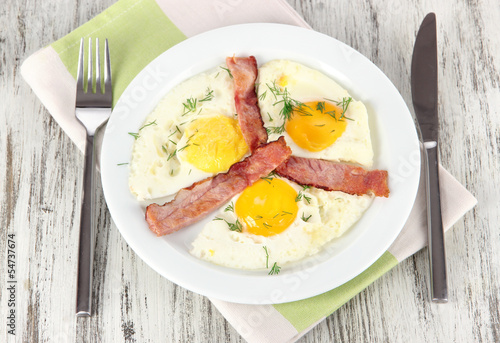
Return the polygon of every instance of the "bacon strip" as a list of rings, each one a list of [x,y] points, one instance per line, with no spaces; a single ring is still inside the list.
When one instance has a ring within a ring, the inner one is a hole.
[[[230,167],[227,173],[222,173],[210,178],[205,179],[179,191],[172,201],[161,206],[157,204],[150,204],[146,210],[146,220],[151,230],[159,236],[169,234],[200,220],[225,203],[234,196],[256,181],[261,177],[266,176],[291,155],[291,150],[281,136],[277,141],[272,142],[256,149],[252,155]]]
[[[258,104],[258,99],[255,90],[255,84],[258,72],[256,59],[253,55],[248,57],[226,57],[226,63],[233,77],[235,89],[235,105],[238,116],[239,124],[246,142],[252,152],[260,146],[266,143],[268,138],[267,132],[264,126]]]
[[[276,168],[276,172],[280,175],[300,184],[312,186],[330,191],[341,191],[349,194],[360,195],[371,193],[377,196],[385,197],[389,196],[388,180],[388,175],[387,171],[379,170],[373,170],[369,171],[360,167],[323,160],[317,159],[312,159],[292,156],[285,162]]]

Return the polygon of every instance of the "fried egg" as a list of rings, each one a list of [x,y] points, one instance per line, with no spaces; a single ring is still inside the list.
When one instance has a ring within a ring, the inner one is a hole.
[[[209,71],[196,75],[173,88],[161,101],[136,132],[130,133],[135,139],[130,165],[129,186],[132,193],[140,200],[152,199],[170,195],[185,187],[218,173],[227,171],[231,165],[241,160],[249,151],[242,134],[235,113],[233,80],[222,65]]]
[[[275,262],[281,266],[317,253],[327,243],[333,239],[340,236],[356,222],[373,201],[371,196],[355,196],[339,192],[328,192],[320,189],[304,187],[279,177],[268,177],[259,180],[229,201],[203,229],[193,242],[190,252],[195,257],[223,266],[240,269],[254,269],[271,268]]]
[[[265,126],[269,133],[270,142],[283,135],[294,156],[324,159],[339,162],[350,162],[369,167],[373,165],[373,151],[370,136],[367,111],[363,103],[352,99],[348,92],[333,80],[319,71],[307,67],[299,63],[286,60],[275,60],[265,64],[259,69],[258,90],[259,104]]]

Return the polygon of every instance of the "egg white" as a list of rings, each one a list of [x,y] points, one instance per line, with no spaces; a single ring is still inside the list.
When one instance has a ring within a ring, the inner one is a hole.
[[[336,101],[351,97],[348,92],[333,80],[319,71],[309,68],[299,63],[287,60],[275,60],[267,63],[259,68],[258,87],[259,104],[266,129],[283,125],[284,120],[279,113],[283,104],[276,104],[281,98],[276,99],[270,89],[275,85],[282,89],[286,88],[291,98],[304,103],[310,101],[324,101],[328,99]],[[330,146],[320,152],[312,152],[298,146],[287,133],[270,133],[269,140],[274,140],[283,135],[287,143],[291,148],[294,156],[324,159],[339,162],[349,162],[356,163],[370,168],[373,163],[373,152],[368,121],[368,116],[366,108],[362,102],[353,100],[349,105],[345,115],[349,118],[345,132]],[[281,80],[285,80],[285,85],[280,86]]]
[[[333,239],[339,237],[355,223],[369,206],[373,198],[367,195],[361,196],[355,196],[340,192],[328,192],[320,189],[312,188],[304,190],[301,186],[282,178],[298,192],[301,191],[304,195],[298,203],[298,212],[295,221],[282,233],[268,237],[251,234],[243,230],[243,232],[231,231],[226,221],[230,223],[235,223],[237,219],[236,213],[225,209],[231,204],[235,204],[240,194],[236,196],[219,210],[216,216],[225,220],[213,220],[207,224],[193,242],[190,252],[193,256],[222,266],[239,269],[259,269],[266,268],[270,268],[275,261],[281,266],[287,263],[299,260],[317,253],[327,243]],[[267,259],[264,247],[266,247],[269,257]],[[309,203],[305,198],[310,198]]]
[[[144,121],[143,128],[138,131],[138,137],[134,143],[130,165],[129,186],[132,193],[140,200],[154,199],[172,194],[185,187],[213,175],[198,169],[182,159],[182,148],[187,145],[188,138],[184,136],[184,131],[192,121],[198,118],[220,115],[235,118],[234,89],[233,81],[226,70],[222,69],[223,65],[195,76],[179,84],[168,93]],[[196,110],[187,113],[183,103],[187,103],[187,99],[197,99]],[[213,90],[213,98],[209,101],[199,102],[207,96],[208,90]]]

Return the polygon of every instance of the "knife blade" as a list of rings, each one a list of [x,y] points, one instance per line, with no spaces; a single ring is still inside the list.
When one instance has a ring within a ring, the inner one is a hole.
[[[415,112],[420,128],[424,147],[427,201],[427,215],[429,250],[431,297],[433,302],[444,303],[448,302],[446,264],[443,227],[441,213],[438,169],[439,165],[438,148],[438,133],[439,129],[438,110],[438,72],[437,49],[436,18],[435,13],[429,13],[424,19],[419,29],[414,46],[411,69],[411,79],[412,99]]]

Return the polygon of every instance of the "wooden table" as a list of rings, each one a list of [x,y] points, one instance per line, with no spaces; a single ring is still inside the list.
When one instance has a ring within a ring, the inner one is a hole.
[[[241,338],[207,299],[177,286],[159,275],[140,260],[124,241],[111,219],[101,193],[97,196],[99,210],[94,269],[96,314],[91,318],[75,318],[75,290],[83,156],[54,121],[21,77],[19,71],[20,63],[33,52],[70,32],[112,4],[114,0],[90,1],[31,0],[22,2],[6,1],[0,11],[0,257],[0,342],[242,342]],[[410,85],[410,63],[415,34],[426,12],[437,12],[440,59],[440,109],[441,138],[440,147],[442,164],[479,199],[478,206],[457,222],[452,231],[446,235],[450,295],[450,302],[446,306],[429,303],[427,250],[423,250],[399,265],[310,331],[300,342],[500,342],[500,233],[499,197],[500,99],[500,3],[496,0],[463,2],[397,1],[350,1],[290,0],[291,5],[317,30],[339,39],[364,54],[387,74],[411,108]],[[17,290],[16,336],[7,335],[8,298],[7,263],[8,234],[15,234]]]

